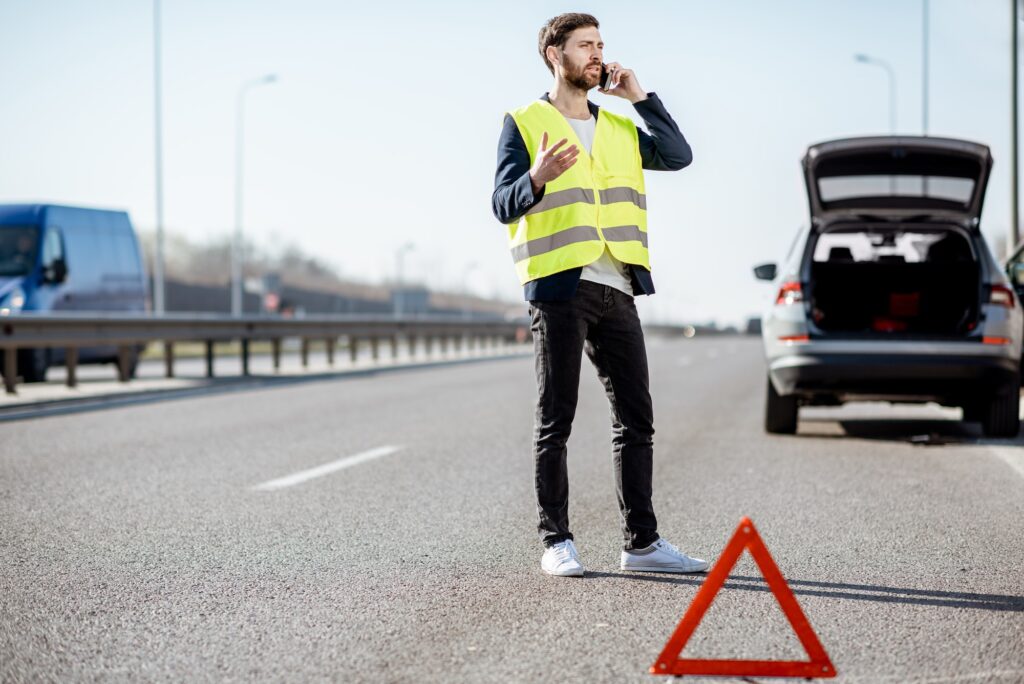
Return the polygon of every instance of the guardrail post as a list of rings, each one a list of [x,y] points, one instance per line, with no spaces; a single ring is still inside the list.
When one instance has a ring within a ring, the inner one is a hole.
[[[308,338],[303,337],[301,340],[300,354],[301,356],[301,363],[304,370],[308,368],[310,342]]]
[[[397,334],[393,334],[390,338],[391,356],[392,361],[397,360],[399,343]]]
[[[242,371],[243,376],[249,376],[250,374],[249,364],[250,360],[250,342],[249,338],[242,338],[241,343]]]
[[[17,360],[16,355],[17,351],[15,347],[7,347],[3,349],[4,356],[3,379],[6,393],[10,395],[17,394],[16,387]]]
[[[70,388],[77,387],[78,347],[70,347],[66,349],[65,365],[67,371],[66,386]]]
[[[410,334],[407,339],[410,359],[414,360],[416,356],[417,340],[416,335]]]
[[[350,361],[352,365],[356,364],[358,356],[358,339],[354,337],[349,337],[348,342],[350,357]]]
[[[427,335],[424,340],[425,354],[428,359],[432,355],[433,341],[433,336]]]
[[[118,345],[118,358],[117,362],[118,378],[119,382],[125,383],[129,381],[129,362],[130,348],[126,345]]]
[[[337,343],[336,337],[335,339],[330,337],[325,340],[328,365],[333,368],[334,364],[334,354]]]
[[[447,355],[448,341],[447,335],[442,335],[439,339],[440,352],[442,357]]]
[[[207,370],[206,373],[207,377],[212,378],[214,377],[214,344],[213,340],[206,340],[206,366]]]
[[[166,378],[170,378],[174,377],[174,363],[175,359],[174,354],[174,343],[169,341],[164,343],[165,375]]]
[[[371,337],[371,352],[372,358],[375,363],[379,361],[379,341],[377,337]]]
[[[281,338],[273,338],[271,342],[272,344],[273,371],[277,374],[280,370],[281,344]]]
[[[462,335],[456,335],[453,339],[453,344],[454,350],[457,355],[461,352],[462,346]]]

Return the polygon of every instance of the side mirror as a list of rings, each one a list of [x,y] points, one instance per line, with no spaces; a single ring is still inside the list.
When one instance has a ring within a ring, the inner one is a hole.
[[[753,269],[755,277],[760,280],[770,281],[774,280],[777,274],[777,265],[773,263],[768,263],[757,266]]]
[[[53,261],[51,266],[45,269],[44,274],[44,281],[53,284],[58,284],[64,282],[67,277],[68,271],[66,263],[63,258],[58,258]]]
[[[1018,286],[1024,286],[1024,263],[1018,262],[1010,263],[1008,270],[1008,275],[1013,283]]]

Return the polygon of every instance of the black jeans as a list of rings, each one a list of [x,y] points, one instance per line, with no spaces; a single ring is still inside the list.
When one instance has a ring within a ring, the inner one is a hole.
[[[657,525],[652,503],[653,414],[644,337],[632,297],[608,286],[581,280],[575,297],[567,301],[530,301],[539,397],[536,412],[534,450],[540,538],[546,546],[574,537],[569,530],[568,511],[567,442],[577,406],[579,381],[584,348],[596,369],[610,401],[615,479],[626,549],[643,548],[658,540]]]

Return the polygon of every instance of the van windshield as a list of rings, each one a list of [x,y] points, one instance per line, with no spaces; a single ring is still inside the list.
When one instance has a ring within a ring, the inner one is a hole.
[[[39,229],[34,226],[0,226],[0,276],[5,277],[23,276],[29,274],[35,266],[37,255]]]

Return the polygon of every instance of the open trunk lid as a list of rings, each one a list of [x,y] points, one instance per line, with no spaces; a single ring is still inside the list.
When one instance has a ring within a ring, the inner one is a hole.
[[[992,164],[991,152],[986,145],[955,139],[909,136],[883,136],[842,139],[812,145],[802,159],[813,225],[820,225],[840,217],[877,219],[883,221],[903,221],[917,219],[951,220],[971,230],[978,230],[985,191]]]

